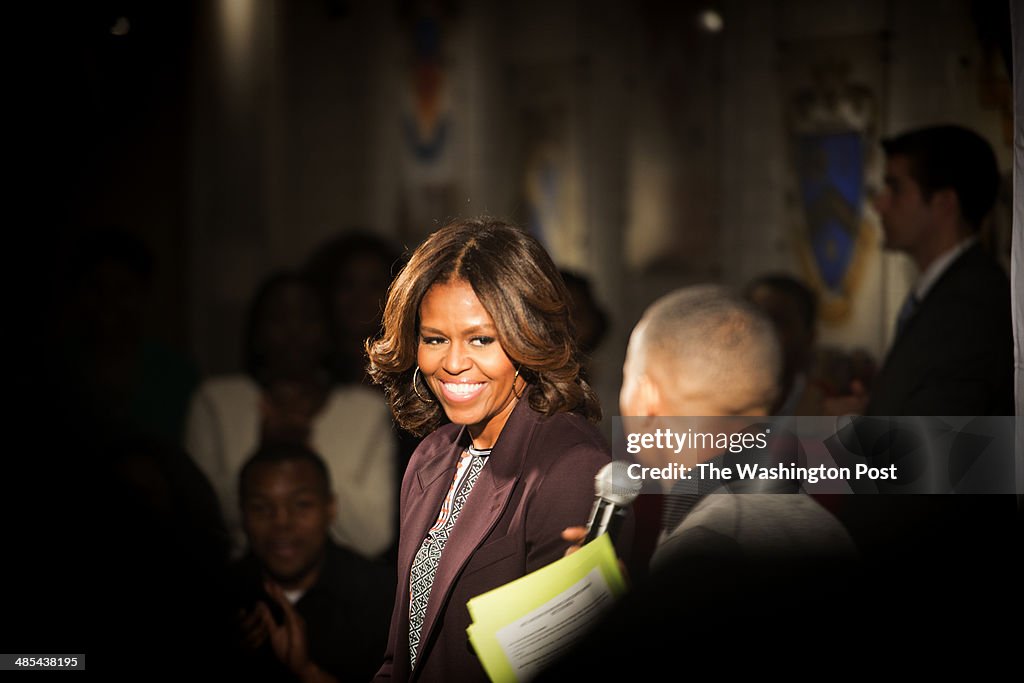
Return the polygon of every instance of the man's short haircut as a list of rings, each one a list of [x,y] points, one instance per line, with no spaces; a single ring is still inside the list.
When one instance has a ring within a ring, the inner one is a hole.
[[[786,297],[794,303],[807,329],[814,330],[817,324],[818,310],[818,301],[814,292],[803,282],[789,275],[778,273],[772,273],[759,276],[750,282],[744,289],[744,296],[747,300],[751,300],[755,291],[760,288],[767,288],[781,295]]]
[[[743,392],[742,399],[733,407],[739,411],[770,407],[778,393],[781,368],[781,351],[774,325],[764,313],[729,289],[718,285],[697,285],[677,290],[659,299],[648,308],[643,317],[645,327],[642,337],[644,362],[647,367],[666,374],[678,372],[699,373],[711,386],[720,387],[724,396],[729,389]]]
[[[943,125],[912,130],[894,137],[883,139],[881,143],[888,157],[898,155],[907,157],[910,163],[909,173],[920,186],[924,198],[929,198],[937,191],[949,188],[956,192],[963,217],[973,231],[977,232],[997,199],[1000,177],[997,161],[991,145],[977,133],[959,126]]]
[[[276,465],[286,462],[299,462],[303,461],[311,463],[318,474],[321,486],[321,492],[325,497],[330,498],[332,489],[330,475],[328,467],[320,455],[306,445],[288,441],[278,441],[274,440],[263,442],[243,466],[239,474],[238,484],[239,488],[239,500],[244,501],[247,494],[247,483],[251,472],[255,467],[265,464]]]

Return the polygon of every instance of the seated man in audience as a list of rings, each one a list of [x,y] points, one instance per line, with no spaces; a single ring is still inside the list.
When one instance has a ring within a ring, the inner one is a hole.
[[[242,468],[239,478],[240,504],[250,552],[232,567],[233,585],[241,619],[241,657],[247,680],[318,681],[370,680],[385,649],[395,582],[394,572],[389,566],[366,559],[331,542],[327,531],[336,510],[327,466],[317,454],[299,443],[264,443]]]

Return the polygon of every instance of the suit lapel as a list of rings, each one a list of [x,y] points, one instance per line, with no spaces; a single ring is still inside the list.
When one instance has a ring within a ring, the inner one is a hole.
[[[503,513],[522,470],[522,466],[536,421],[524,395],[510,416],[460,514],[442,555],[431,591],[422,629],[421,648],[430,641],[439,614],[448,601],[453,585],[472,554],[477,550],[497,523]]]
[[[403,529],[408,529],[411,534],[404,544],[399,558],[405,567],[410,563],[425,535],[435,521],[442,501],[452,481],[458,460],[460,438],[455,438],[453,442],[439,449],[433,457],[419,467],[415,474],[416,478],[415,487],[410,496],[410,507],[401,523]]]
[[[939,277],[918,305],[917,310],[907,321],[902,332],[895,337],[874,381],[876,387],[866,413],[873,415],[901,414],[906,402],[924,379],[935,349],[942,344],[943,340],[935,337],[935,330],[939,325],[938,318],[944,314],[950,299],[963,284],[961,272],[973,269],[981,252],[981,245],[973,244],[956,258]]]
[[[415,481],[408,495],[407,509],[401,521],[402,534],[400,540],[398,557],[399,577],[399,592],[403,597],[406,604],[401,627],[407,636],[408,627],[409,575],[413,559],[425,535],[435,521],[443,499],[453,478],[459,451],[459,438],[438,448],[432,457],[420,466],[415,473]]]
[[[889,356],[894,355],[899,347],[907,345],[906,339],[912,336],[914,328],[920,326],[922,320],[926,320],[933,315],[941,315],[944,303],[947,299],[946,289],[955,286],[949,283],[956,281],[960,270],[969,267],[977,257],[981,247],[976,243],[966,249],[951,262],[919,303],[915,311],[907,321],[901,334],[897,335],[893,342]],[[909,345],[918,354],[921,348],[919,341]],[[933,344],[939,340],[928,340]]]

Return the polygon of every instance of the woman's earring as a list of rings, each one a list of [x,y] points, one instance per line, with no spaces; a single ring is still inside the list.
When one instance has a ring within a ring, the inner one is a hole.
[[[418,390],[417,383],[417,377],[421,371],[417,365],[415,369],[414,374],[412,381],[412,387],[414,390],[414,392],[421,401],[427,402],[431,402],[426,399],[422,396]]]
[[[521,394],[516,391],[516,382],[520,375],[520,369],[522,368],[517,368],[514,376],[513,381],[512,391],[515,396],[517,400],[521,399]]]

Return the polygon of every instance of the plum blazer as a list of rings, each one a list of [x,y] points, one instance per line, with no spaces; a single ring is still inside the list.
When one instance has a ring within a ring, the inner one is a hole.
[[[561,558],[569,545],[559,537],[564,527],[586,524],[594,499],[594,476],[610,459],[610,451],[600,432],[583,418],[564,412],[547,418],[530,408],[525,396],[512,411],[457,521],[440,560],[427,607],[415,671],[410,672],[408,649],[410,569],[415,553],[435,519],[453,478],[458,458],[469,440],[462,425],[446,424],[425,438],[412,456],[403,480],[400,499],[401,526],[398,553],[398,581],[385,660],[375,680],[420,681],[488,681],[465,632],[471,621],[466,605],[468,600]]]

